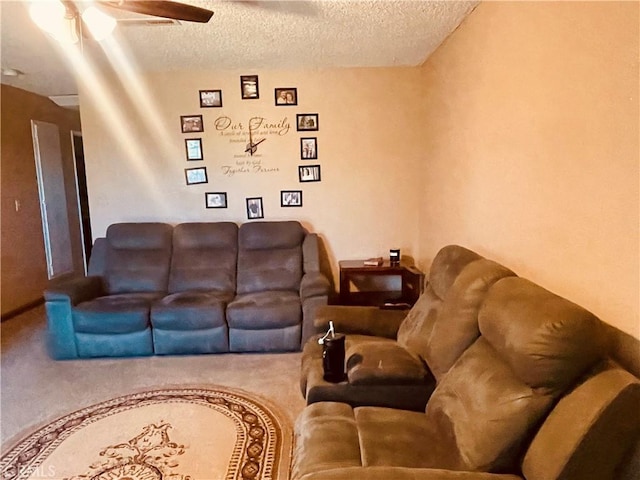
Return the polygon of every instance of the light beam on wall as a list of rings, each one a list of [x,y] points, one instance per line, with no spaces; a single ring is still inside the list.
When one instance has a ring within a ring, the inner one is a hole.
[[[112,33],[116,26],[116,20],[93,6],[89,6],[82,14],[82,18],[91,34],[96,41],[100,41],[109,37]]]

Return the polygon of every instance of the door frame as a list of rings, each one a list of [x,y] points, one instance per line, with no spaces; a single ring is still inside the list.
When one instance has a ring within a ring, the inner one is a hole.
[[[79,186],[79,180],[77,164],[78,158],[74,140],[78,136],[82,142],[82,131],[72,130],[70,132],[74,174],[76,198],[81,239],[81,247],[84,271],[86,276],[88,269],[88,257],[85,246],[85,235],[91,234],[89,232],[85,232],[83,218],[82,205],[80,196],[82,195]],[[86,172],[86,167],[82,170]],[[84,181],[86,185],[86,177]],[[87,211],[87,215],[89,215],[89,211]],[[88,198],[87,200],[87,206],[88,204]]]
[[[68,218],[69,213],[66,202],[67,193],[64,183],[64,170],[58,125],[48,122],[31,119],[31,125],[33,146],[40,207],[46,260],[47,275],[49,280],[64,276],[74,271],[74,259],[71,244],[71,233]],[[53,155],[58,162],[51,162],[51,155],[43,156],[43,148],[41,140],[47,136],[41,138],[40,131],[44,132],[50,127],[55,128],[55,135],[49,139],[55,139],[55,149],[45,151]],[[51,212],[64,212],[64,221],[66,230],[56,230],[55,245],[52,240],[52,225],[57,225],[53,220]],[[51,177],[45,175],[45,167],[49,170],[58,170],[53,173],[59,174],[58,183],[52,183]],[[58,198],[59,201],[65,201],[61,206],[56,202],[55,194],[62,195],[62,199]],[[68,270],[58,271],[58,261],[62,261],[63,267]],[[59,233],[65,237],[64,242],[60,243]],[[63,244],[67,247],[61,251],[59,246]],[[53,193],[54,199],[49,195]],[[50,190],[46,187],[54,187]],[[54,258],[54,249],[56,254]]]

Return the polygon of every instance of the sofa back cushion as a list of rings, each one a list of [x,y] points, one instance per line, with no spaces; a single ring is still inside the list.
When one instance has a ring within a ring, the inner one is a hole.
[[[470,263],[484,257],[466,248],[456,245],[449,245],[442,248],[433,260],[429,273],[429,285],[440,299],[444,299],[447,292],[463,269]]]
[[[447,245],[440,250],[432,262],[427,283],[425,290],[411,309],[399,328],[397,338],[399,344],[425,360],[427,350],[432,330],[439,315],[442,307],[442,302],[457,277],[468,264],[483,257],[463,247],[455,245]]]
[[[516,277],[507,277],[498,281],[491,287],[479,311],[479,325],[481,336],[462,355],[441,380],[426,407],[427,421],[433,425],[444,448],[455,452],[456,470],[501,471],[515,469],[525,445],[530,441],[535,429],[560,395],[571,387],[584,372],[598,360],[605,350],[602,337],[602,326],[597,318],[582,308],[543,289],[526,280]]]
[[[302,245],[306,233],[303,227],[297,221],[282,221],[280,222],[255,222],[242,224],[239,230],[238,270],[237,275],[237,294],[243,294],[271,290],[299,291],[303,271]]]
[[[111,294],[138,292],[167,292],[168,278],[171,255],[172,233],[172,226],[164,223],[117,223],[109,226],[106,235],[107,246],[105,260],[105,281],[106,291]]]
[[[470,263],[462,270],[445,295],[440,312],[435,321],[424,350],[419,353],[426,361],[436,379],[440,379],[444,375],[467,348],[479,337],[478,316],[481,305],[490,287],[496,282],[502,278],[516,275],[512,271],[497,263],[487,259],[480,259]]]
[[[562,391],[595,362],[608,348],[608,335],[599,319],[583,308],[525,279],[510,277],[497,282],[483,303],[479,315],[479,324],[481,332],[521,380],[534,388],[555,394]]]
[[[236,224],[231,222],[213,222],[209,223],[185,223],[177,225],[173,232],[173,249],[169,282],[169,292],[173,293],[190,290],[201,291],[207,291],[235,292],[236,280],[236,270],[238,243],[238,228]]]
[[[104,237],[95,238],[91,251],[87,271],[87,275],[92,276],[97,276],[104,277],[106,270],[106,259],[108,247],[107,239]]]

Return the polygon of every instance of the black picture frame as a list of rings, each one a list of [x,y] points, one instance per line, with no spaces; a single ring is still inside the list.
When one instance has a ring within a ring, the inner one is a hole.
[[[227,208],[227,192],[205,192],[205,204],[206,208],[211,209]]]
[[[250,220],[255,219],[259,219],[264,218],[263,201],[262,197],[250,197],[246,199],[247,218]]]
[[[189,185],[201,184],[208,183],[208,180],[206,167],[196,167],[194,168],[186,168],[185,171],[186,184]]]
[[[244,75],[240,77],[241,87],[241,99],[259,99],[259,82],[258,75]]]
[[[180,115],[181,129],[182,133],[187,133],[204,132],[204,128],[203,117],[202,115]]]
[[[200,106],[202,108],[219,108],[223,106],[222,97],[222,90],[219,89],[215,90],[199,90]]]
[[[320,165],[305,165],[303,166],[298,166],[299,181],[302,183],[309,182],[317,182],[321,181],[321,169]]]
[[[317,137],[301,137],[300,140],[300,158],[304,160],[310,160],[318,158],[317,142]]]
[[[302,190],[281,190],[281,207],[302,207]]]
[[[297,131],[319,131],[319,115],[316,113],[303,113],[296,115],[296,125]]]
[[[297,106],[298,102],[297,88],[293,87],[280,87],[274,89],[274,100],[276,106]]]
[[[185,143],[186,157],[187,161],[198,161],[203,160],[202,138],[185,138]]]

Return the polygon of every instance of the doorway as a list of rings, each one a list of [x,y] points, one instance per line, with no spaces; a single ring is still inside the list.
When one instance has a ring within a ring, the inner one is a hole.
[[[84,155],[82,133],[78,131],[72,131],[71,136],[76,183],[76,188],[78,199],[78,207],[83,248],[83,257],[85,273],[87,273],[88,263],[88,259],[90,258],[93,241],[92,236],[90,215]]]
[[[32,120],[32,132],[43,230],[48,279],[52,279],[73,272],[73,258],[67,208],[59,130],[57,125],[45,122]]]

